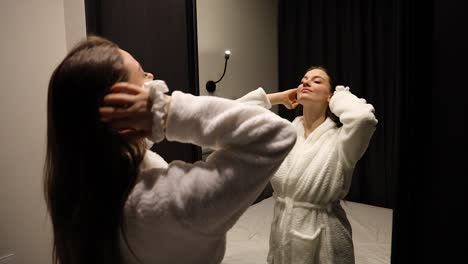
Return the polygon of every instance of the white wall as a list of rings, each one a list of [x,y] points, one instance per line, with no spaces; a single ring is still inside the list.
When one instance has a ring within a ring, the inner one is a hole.
[[[74,45],[78,41],[87,35],[86,34],[85,11],[84,0],[62,0],[64,4],[65,29],[66,39],[66,44],[67,50],[70,50]]]
[[[52,71],[67,52],[67,39],[71,42],[84,35],[84,8],[79,8],[83,1],[79,0],[0,0],[0,31],[1,35],[0,48],[0,74],[1,78],[0,95],[0,121],[1,127],[0,148],[0,263],[35,264],[51,264],[51,231],[42,192],[43,167],[46,137],[46,100],[48,80]],[[64,13],[73,13],[72,21],[66,21]],[[7,254],[15,254],[11,258],[1,260]],[[66,7],[75,10],[66,12]]]
[[[232,99],[236,99],[261,86],[268,92],[278,91],[277,29],[277,0],[196,0],[199,66],[200,94],[205,95],[209,94],[206,90],[205,85],[208,80],[216,81],[221,77],[224,67],[224,50],[229,49],[232,53],[228,63],[226,74],[221,82],[217,83],[217,90],[213,95]]]

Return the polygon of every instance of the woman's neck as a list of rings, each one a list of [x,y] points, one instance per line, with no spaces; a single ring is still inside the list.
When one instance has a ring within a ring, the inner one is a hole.
[[[314,107],[305,107],[304,105],[303,114],[303,119],[304,135],[306,139],[318,126],[320,126],[326,119],[326,107],[325,109]]]

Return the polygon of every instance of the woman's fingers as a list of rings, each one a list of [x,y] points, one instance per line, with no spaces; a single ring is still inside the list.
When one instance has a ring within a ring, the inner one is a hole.
[[[118,131],[127,129],[147,131],[151,130],[152,120],[152,113],[144,112],[135,112],[130,110],[122,109],[117,109],[110,107],[102,107],[99,109],[100,113],[102,122],[107,123],[108,126],[114,130]]]
[[[297,96],[296,89],[289,89],[284,92],[284,100],[283,98],[284,103],[283,103],[286,107],[288,109],[292,109],[296,107],[297,105]]]
[[[119,118],[128,117],[130,114],[127,109],[123,108],[119,108],[111,107],[105,106],[107,107],[100,107],[99,110],[100,115],[103,122],[108,122],[114,119],[115,118]]]
[[[111,88],[111,93],[124,93],[134,95],[141,93],[144,89],[143,87],[137,86],[137,85],[125,82],[121,82],[114,84]]]
[[[298,105],[298,103],[294,102],[295,103],[291,103],[287,105],[286,106],[287,109],[295,109]]]
[[[288,94],[287,92],[289,100],[293,101],[297,100],[297,88],[295,88],[288,90]]]
[[[137,99],[135,95],[132,95],[124,93],[110,93],[112,94],[107,94],[103,99],[103,104],[106,106],[122,107],[125,108],[134,103],[135,100]]]
[[[127,118],[143,118],[148,116],[152,117],[151,112],[143,111],[141,111],[142,107],[134,106],[135,107],[123,108],[119,108],[107,106],[104,106],[99,108],[99,112],[101,117],[102,122],[109,122],[113,120]]]
[[[149,94],[148,89],[129,83],[124,83],[120,82],[112,86],[110,93],[103,98],[103,102],[99,110],[101,121],[107,123],[113,129],[119,131],[128,129],[137,131],[142,130],[147,131],[151,126],[152,114],[150,111],[148,102]]]

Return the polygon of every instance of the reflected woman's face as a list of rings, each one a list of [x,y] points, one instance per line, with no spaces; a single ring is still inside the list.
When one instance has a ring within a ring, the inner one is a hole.
[[[297,91],[297,95],[298,103],[302,104],[302,105],[310,103],[328,103],[332,95],[330,87],[330,81],[329,77],[326,72],[320,69],[314,69],[307,72],[302,79]]]
[[[138,61],[133,58],[133,56],[124,50],[120,49],[121,56],[123,57],[124,64],[128,71],[129,75],[128,82],[142,87],[145,82],[153,80],[154,77],[153,74],[145,72],[142,68]]]

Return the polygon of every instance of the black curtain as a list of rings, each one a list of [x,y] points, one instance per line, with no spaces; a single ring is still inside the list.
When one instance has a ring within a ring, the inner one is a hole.
[[[336,85],[342,84],[350,87],[354,94],[365,99],[375,107],[375,113],[379,122],[368,149],[356,166],[350,191],[346,199],[357,202],[390,208],[394,208],[396,179],[400,163],[399,157],[401,137],[401,132],[406,129],[402,114],[405,105],[409,104],[406,92],[410,87],[409,73],[413,62],[410,55],[414,47],[412,39],[407,37],[407,33],[411,33],[412,16],[408,13],[409,1],[379,1],[365,0],[361,1],[315,0],[288,1],[280,0],[278,21],[279,53],[279,86],[281,90],[297,87],[306,69],[312,66],[323,66],[328,69]],[[290,120],[295,117],[296,113],[281,106],[279,110],[280,115]]]
[[[468,29],[467,13],[468,2],[460,0],[434,0],[412,5],[410,10],[414,17],[414,30],[415,48],[413,58],[415,58],[414,68],[410,69],[414,76],[413,85],[407,93],[410,101],[405,110],[405,124],[409,124],[409,132],[402,137],[401,168],[398,178],[396,207],[393,218],[392,263],[461,263],[460,259],[465,259],[468,246],[465,239],[468,235],[466,225],[468,218],[465,212],[468,208],[468,178],[467,159],[468,139],[464,124],[467,120],[468,106],[466,102],[468,96],[466,78],[468,55],[467,49],[468,43],[466,36]]]

